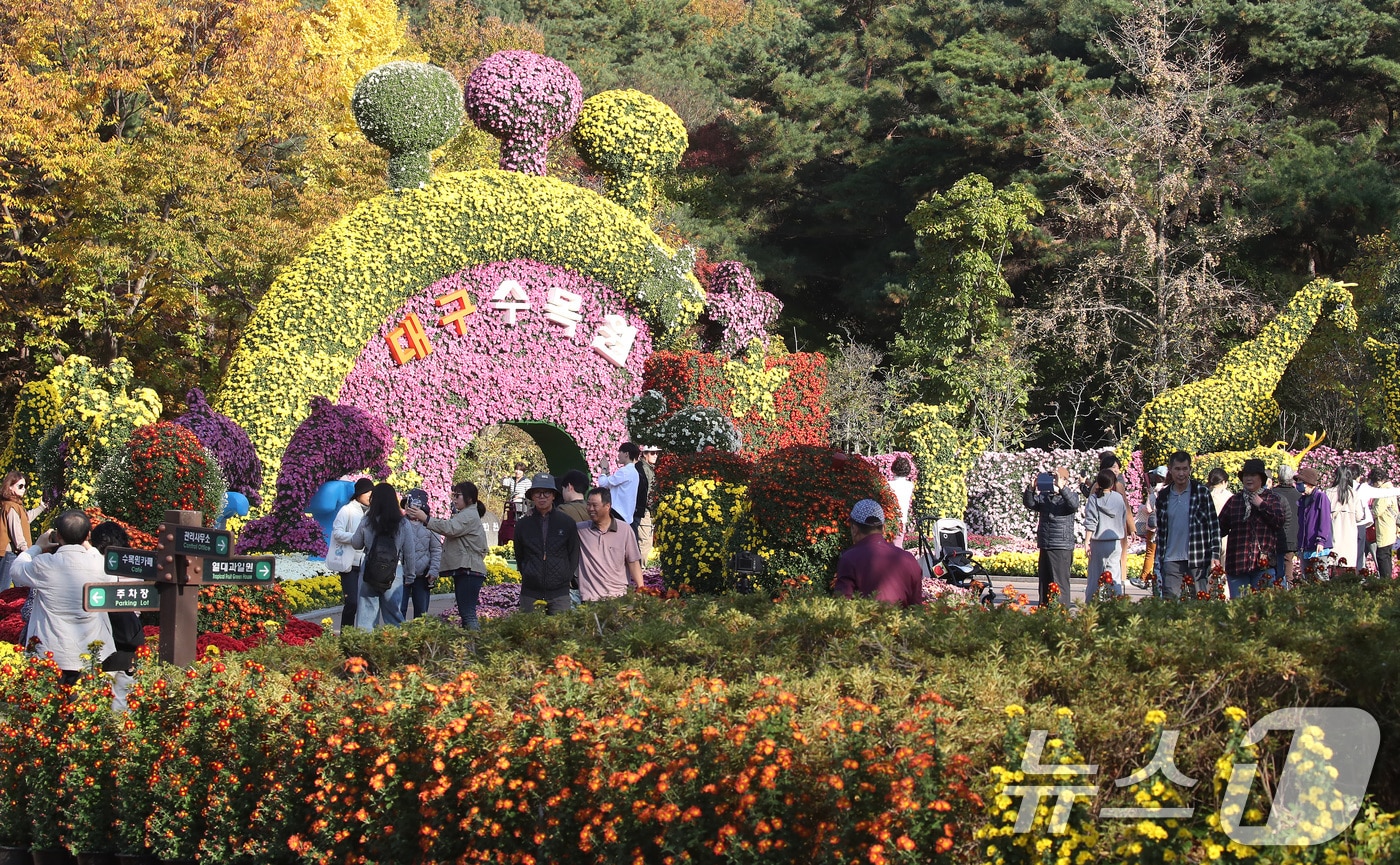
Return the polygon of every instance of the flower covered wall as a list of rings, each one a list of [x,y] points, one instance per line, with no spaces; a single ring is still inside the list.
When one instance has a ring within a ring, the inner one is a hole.
[[[458,452],[483,426],[514,421],[544,421],[571,435],[593,469],[607,465],[626,435],[624,419],[627,407],[640,392],[644,363],[651,353],[651,340],[644,321],[615,291],[588,277],[539,262],[517,260],[472,267],[434,283],[389,315],[357,359],[340,392],[340,401],[385,419],[403,449],[402,470],[419,474],[436,513],[445,513]],[[407,340],[400,336],[397,358],[388,337],[412,315],[423,325],[426,354],[409,356]]]

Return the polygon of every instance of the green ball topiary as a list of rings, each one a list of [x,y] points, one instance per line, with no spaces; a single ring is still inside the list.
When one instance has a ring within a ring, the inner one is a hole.
[[[644,218],[650,209],[651,186],[654,176],[677,167],[689,143],[684,125],[674,111],[655,98],[636,90],[612,90],[597,94],[584,101],[573,136],[579,154],[591,168],[604,175],[610,198]]]
[[[460,85],[449,71],[431,64],[402,61],[394,61],[372,69],[357,84],[352,97],[352,109],[357,122],[368,140],[390,152],[388,184],[393,188],[419,188],[430,179],[430,152],[456,137],[462,126],[463,97]]]

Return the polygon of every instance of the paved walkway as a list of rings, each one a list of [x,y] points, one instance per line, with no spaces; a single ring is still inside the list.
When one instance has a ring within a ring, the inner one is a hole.
[[[321,609],[297,614],[297,618],[307,621],[318,623],[327,618],[332,620],[331,630],[339,631],[343,606],[337,606],[333,608]],[[456,606],[455,596],[451,594],[437,594],[431,596],[428,615],[436,615]],[[412,606],[410,602],[409,613],[412,614]]]

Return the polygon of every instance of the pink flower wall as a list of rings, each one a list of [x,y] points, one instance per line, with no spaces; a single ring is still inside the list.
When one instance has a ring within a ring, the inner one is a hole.
[[[619,444],[626,439],[625,411],[641,391],[644,362],[653,349],[646,325],[614,290],[586,277],[538,262],[516,260],[477,266],[437,281],[397,309],[358,357],[339,394],[339,401],[382,417],[396,437],[407,446],[405,468],[421,474],[435,513],[446,513],[457,454],[483,427],[511,421],[540,421],[555,424],[573,437],[591,467],[610,466]],[[433,351],[426,356],[397,364],[384,337],[412,312],[420,319]],[[637,331],[624,367],[617,366],[591,348],[607,314],[621,316]],[[573,336],[566,335],[566,326],[545,317],[551,288],[580,297]],[[438,321],[458,305],[437,306],[434,299],[465,288],[477,310],[463,319],[464,335]],[[523,287],[530,308],[515,311],[515,326],[507,325],[507,312],[492,307],[491,298],[508,279]]]

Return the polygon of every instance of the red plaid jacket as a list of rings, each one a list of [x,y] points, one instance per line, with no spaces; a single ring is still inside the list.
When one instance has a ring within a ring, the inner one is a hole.
[[[1229,537],[1224,565],[1227,575],[1242,576],[1259,570],[1267,566],[1260,563],[1266,559],[1270,565],[1277,554],[1279,530],[1286,520],[1281,500],[1268,489],[1259,492],[1263,504],[1254,507],[1243,492],[1234,494],[1226,503],[1219,516],[1221,534]]]

